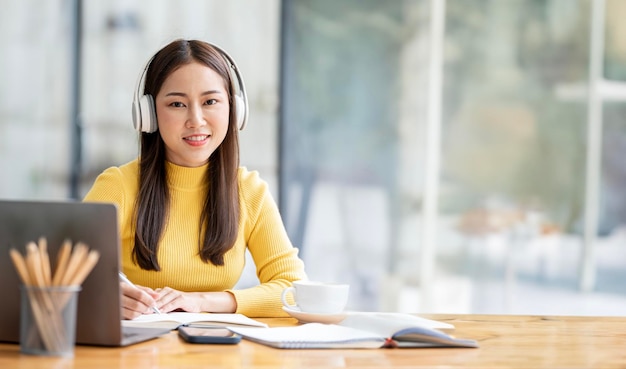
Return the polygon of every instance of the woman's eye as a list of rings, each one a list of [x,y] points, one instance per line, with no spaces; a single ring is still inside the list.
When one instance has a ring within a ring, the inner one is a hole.
[[[184,104],[180,102],[173,102],[169,105],[171,106],[176,107],[184,107]]]
[[[213,105],[217,103],[217,100],[213,99],[210,99],[206,101],[205,104],[208,105]]]

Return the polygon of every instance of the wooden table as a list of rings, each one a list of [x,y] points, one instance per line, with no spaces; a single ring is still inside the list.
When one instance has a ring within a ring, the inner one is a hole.
[[[449,322],[456,326],[455,336],[479,340],[480,348],[393,349],[333,350],[280,350],[245,341],[237,345],[205,345],[185,343],[173,332],[158,339],[123,348],[109,348],[77,346],[74,358],[36,357],[20,354],[18,344],[0,344],[0,368],[53,368],[57,369],[76,368],[245,368],[416,368],[424,367],[509,368],[626,368],[626,318],[606,317],[507,316],[499,315],[422,315],[429,318]],[[273,326],[295,325],[297,321],[290,319],[259,319]]]

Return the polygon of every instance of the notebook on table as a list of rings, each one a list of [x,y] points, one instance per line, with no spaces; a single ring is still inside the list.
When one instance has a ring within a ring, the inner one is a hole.
[[[36,242],[41,237],[46,237],[49,253],[53,261],[64,240],[69,239],[72,243],[83,242],[92,250],[98,250],[101,258],[83,283],[78,299],[76,333],[76,344],[107,346],[125,346],[155,338],[170,331],[162,328],[125,327],[121,324],[122,319],[120,305],[121,294],[118,273],[120,265],[120,242],[118,230],[117,209],[113,204],[95,203],[84,203],[76,201],[40,201],[0,200],[0,295],[4,299],[0,306],[0,342],[19,342],[20,303],[20,280],[9,256],[9,251],[12,247],[23,253],[28,242]]]

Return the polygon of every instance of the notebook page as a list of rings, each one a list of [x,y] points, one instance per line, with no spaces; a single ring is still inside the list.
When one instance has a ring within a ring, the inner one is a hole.
[[[289,327],[262,328],[228,327],[228,329],[243,336],[246,339],[274,347],[285,348],[379,348],[384,344],[385,340],[384,338],[369,332],[341,326],[329,324],[313,323],[309,323],[304,325]]]

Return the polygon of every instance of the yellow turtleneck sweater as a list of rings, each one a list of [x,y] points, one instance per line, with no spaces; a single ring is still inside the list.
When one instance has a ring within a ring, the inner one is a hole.
[[[237,301],[237,313],[255,317],[285,316],[280,298],[281,291],[294,280],[306,279],[303,262],[297,256],[298,250],[291,245],[277,207],[266,184],[256,172],[240,168],[238,174],[240,190],[240,220],[238,237],[233,248],[225,254],[223,267],[201,261],[199,254],[199,219],[206,189],[203,182],[206,167],[190,168],[167,163],[168,182],[170,187],[170,202],[169,217],[162,235],[157,255],[161,271],[144,271],[131,260],[134,238],[131,227],[135,200],[138,192],[139,160],[134,160],[122,166],[109,168],[99,175],[83,201],[113,203],[117,206],[121,241],[122,266],[125,274],[135,283],[153,288],[170,287],[181,291],[192,292],[230,291]],[[231,290],[239,280],[244,267],[246,246],[254,260],[260,285],[240,290]]]

